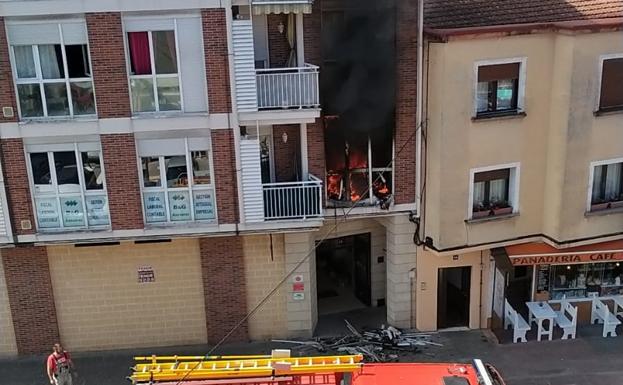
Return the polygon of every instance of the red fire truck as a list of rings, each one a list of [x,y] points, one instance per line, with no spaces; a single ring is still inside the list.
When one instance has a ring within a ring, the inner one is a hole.
[[[274,350],[270,356],[157,356],[135,357],[136,362],[129,380],[135,385],[227,385],[231,384],[260,385],[505,385],[502,378],[494,367],[477,359],[470,364],[452,363],[363,363],[362,355],[291,357],[289,350]]]

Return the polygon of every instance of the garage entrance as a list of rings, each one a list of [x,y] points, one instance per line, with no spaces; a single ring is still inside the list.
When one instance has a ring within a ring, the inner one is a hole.
[[[318,315],[340,313],[371,306],[371,258],[370,233],[367,233],[326,240],[316,249],[316,266],[318,309]]]

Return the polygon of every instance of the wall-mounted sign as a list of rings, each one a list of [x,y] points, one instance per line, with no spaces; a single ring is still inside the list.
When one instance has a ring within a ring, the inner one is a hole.
[[[303,292],[305,288],[304,283],[302,282],[295,282],[292,287],[294,292]]]
[[[545,291],[549,291],[550,271],[550,265],[539,265],[537,272],[537,294]]]
[[[293,301],[294,300],[299,301],[304,300],[304,293],[302,292],[296,292],[292,294]]]
[[[57,199],[55,197],[51,198],[36,198],[35,203],[37,215],[37,222],[39,228],[56,228],[60,227],[60,216]]]
[[[163,192],[145,192],[144,197],[145,217],[147,223],[151,223],[162,222],[166,221],[166,212],[165,197]]]
[[[142,266],[138,268],[138,283],[146,283],[155,282],[155,274],[153,268],[150,266]]]
[[[86,196],[87,218],[89,226],[102,226],[110,224],[110,220],[106,195],[97,195],[95,196]]]
[[[196,220],[209,220],[215,218],[214,201],[214,197],[211,190],[198,190],[193,192],[194,207],[195,217]]]
[[[303,282],[303,275],[301,274],[297,274],[292,276],[292,282],[296,283],[299,282]]]
[[[188,191],[169,191],[169,205],[170,215],[171,221],[191,221],[191,205]]]
[[[618,252],[590,252],[574,254],[562,254],[531,256],[511,256],[510,259],[514,266],[526,265],[557,264],[582,263],[590,263],[623,260],[623,252],[616,251]]]

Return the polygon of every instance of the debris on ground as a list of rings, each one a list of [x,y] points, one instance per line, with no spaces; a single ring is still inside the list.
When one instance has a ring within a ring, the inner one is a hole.
[[[307,355],[315,353],[346,354],[362,354],[367,362],[396,362],[401,354],[411,354],[419,352],[421,347],[428,346],[444,346],[431,340],[436,333],[424,333],[408,330],[401,330],[392,326],[381,325],[381,328],[360,331],[351,324],[348,320],[344,320],[349,333],[348,335],[335,337],[318,337],[308,341],[284,340],[272,340],[273,342],[294,344],[291,350],[301,355]]]

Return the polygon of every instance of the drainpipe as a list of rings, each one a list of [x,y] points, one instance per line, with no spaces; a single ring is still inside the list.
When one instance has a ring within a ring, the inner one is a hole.
[[[422,151],[421,147],[422,143],[422,119],[423,111],[422,107],[423,103],[422,97],[423,93],[423,28],[424,17],[423,19],[424,0],[418,0],[418,25],[417,48],[417,68],[416,79],[417,83],[416,104],[416,131],[417,129],[416,139],[416,217],[419,218],[421,209],[421,169]]]
[[[234,66],[233,39],[232,33],[233,29],[233,18],[231,6],[231,1],[225,1],[221,0],[220,6],[225,8],[226,16],[227,44],[227,53],[229,73],[231,112],[228,113],[228,125],[233,130],[236,176],[238,203],[238,222],[236,225],[236,232],[238,232],[237,224],[245,222],[245,218],[243,197],[241,169],[240,152],[240,130],[238,121],[236,95],[235,70]],[[251,3],[249,0],[249,6],[251,11]]]

